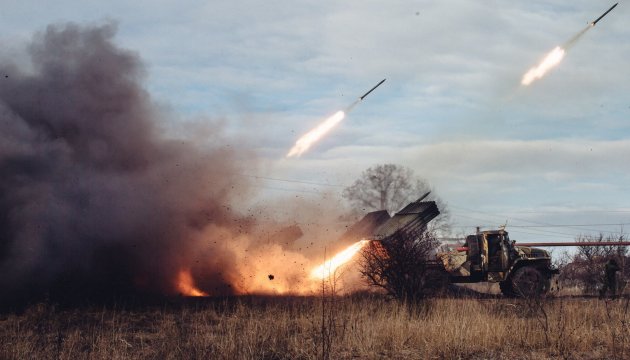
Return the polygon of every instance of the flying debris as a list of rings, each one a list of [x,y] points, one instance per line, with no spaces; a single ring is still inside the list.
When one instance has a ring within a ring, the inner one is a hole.
[[[367,92],[359,98],[362,100],[374,90],[382,84],[382,83],[386,81],[386,79],[384,79],[381,81]]]
[[[591,26],[595,26],[597,23],[599,21],[611,11],[619,4],[617,3],[614,4],[614,5],[599,17],[594,21],[591,24]]]

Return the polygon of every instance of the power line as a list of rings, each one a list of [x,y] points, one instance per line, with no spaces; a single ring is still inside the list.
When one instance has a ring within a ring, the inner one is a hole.
[[[558,232],[547,230],[534,230],[543,233],[553,234],[560,235],[566,235],[574,237],[578,235],[576,234],[571,234]],[[454,214],[455,216],[462,217],[485,222],[489,222],[488,221],[479,219],[480,218],[475,218],[468,216],[455,213]],[[536,235],[543,235],[538,233],[537,233]],[[483,226],[486,227],[493,227],[491,226]],[[509,226],[510,229],[513,226]]]
[[[576,210],[549,210],[527,211],[507,211],[506,214],[564,214],[587,213],[630,213],[630,210],[613,209],[611,210],[600,209],[596,210],[586,210],[588,209],[580,210]]]
[[[512,219],[528,223],[532,223],[532,224],[548,226],[554,224],[551,224],[524,219],[515,217],[506,216],[506,218],[512,218]],[[486,214],[494,217],[498,217],[502,218],[503,216],[477,210],[473,210],[461,207],[450,205],[454,208],[458,208],[466,211],[470,211],[478,213]],[[613,231],[606,230],[590,229],[580,229],[578,230],[580,231],[586,230],[594,232],[616,233]],[[570,229],[572,225],[567,225],[569,226],[562,226]],[[574,229],[572,230],[577,230],[579,229]]]
[[[547,234],[533,233],[520,230],[518,230],[511,233],[529,234],[528,235],[542,236],[558,238],[563,238],[568,239],[575,240],[575,237],[571,236],[572,237],[566,236],[560,236],[549,234]]]
[[[560,224],[538,225],[509,225],[509,227],[526,228],[541,228],[562,227],[574,227],[597,226],[621,226],[630,225],[630,223],[600,223],[598,224]],[[461,225],[461,227],[474,227],[479,225]]]
[[[560,227],[574,227],[597,226],[619,226],[630,225],[630,223],[602,223],[598,224],[560,224],[538,225],[510,225],[510,227],[536,228]]]
[[[259,176],[255,175],[241,174],[242,176],[254,178],[259,179],[277,181],[305,184],[312,185],[324,186],[337,187],[346,187],[343,185],[326,183],[322,183],[309,181],[290,179],[275,178],[269,177]]]
[[[260,188],[268,189],[272,190],[289,192],[293,192],[308,193],[321,195],[322,193],[318,191],[301,190],[297,189],[280,188],[263,186],[252,185],[252,186]]]

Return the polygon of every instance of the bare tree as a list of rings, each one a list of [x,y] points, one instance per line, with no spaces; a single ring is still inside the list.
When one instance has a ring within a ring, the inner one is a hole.
[[[427,192],[431,192],[426,200],[436,201],[441,214],[432,221],[430,229],[444,235],[450,232],[450,213],[446,203],[439,198],[425,179],[415,176],[413,170],[404,166],[393,164],[379,164],[366,169],[361,175],[351,186],[345,188],[342,195],[353,207],[358,212],[363,212],[379,210],[386,210],[391,214],[395,213],[408,203],[415,200]]]
[[[560,281],[566,286],[576,285],[581,287],[585,293],[595,294],[598,288],[602,287],[604,281],[604,265],[609,259],[614,258],[621,264],[621,278],[624,279],[628,272],[627,266],[629,265],[627,260],[628,254],[628,250],[626,246],[607,245],[599,245],[597,246],[578,246],[577,251],[570,262],[564,265],[561,270]],[[612,234],[605,237],[603,234],[595,235],[579,235],[576,239],[577,242],[596,242],[625,241],[625,234],[622,232],[616,235]]]
[[[441,288],[446,284],[447,278],[443,272],[431,268],[428,263],[430,256],[440,243],[427,229],[420,232],[397,232],[393,235],[381,241],[373,241],[361,251],[360,271],[369,286],[383,289],[388,294],[396,299],[410,303],[416,303],[434,290]]]

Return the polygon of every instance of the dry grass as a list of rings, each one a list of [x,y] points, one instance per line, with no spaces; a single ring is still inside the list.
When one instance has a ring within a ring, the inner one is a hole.
[[[604,301],[593,299],[555,299],[539,303],[502,299],[437,299],[420,308],[412,308],[379,298],[338,298],[323,311],[336,319],[322,325],[322,301],[317,298],[281,298],[273,299],[242,298],[237,300],[190,303],[138,310],[84,308],[69,310],[59,310],[44,304],[31,307],[24,314],[0,315],[0,359],[125,359],[129,358],[168,359],[190,358],[227,359],[414,358],[462,359],[565,358],[591,359],[600,358],[629,358],[626,300]],[[321,344],[329,334],[332,340],[330,348],[322,348]]]

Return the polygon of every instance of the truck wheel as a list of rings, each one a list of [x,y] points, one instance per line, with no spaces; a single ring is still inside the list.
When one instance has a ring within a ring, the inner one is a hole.
[[[549,282],[537,268],[530,266],[525,266],[516,270],[511,279],[511,286],[515,295],[518,296],[528,298],[540,296],[548,290],[549,286],[545,285]]]
[[[543,289],[542,294],[545,294],[549,292],[551,288],[551,278],[549,277],[544,277],[543,280]]]
[[[516,296],[512,287],[512,284],[511,279],[507,279],[509,280],[501,281],[499,284],[500,289],[502,294],[506,297],[514,297]]]

